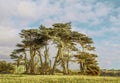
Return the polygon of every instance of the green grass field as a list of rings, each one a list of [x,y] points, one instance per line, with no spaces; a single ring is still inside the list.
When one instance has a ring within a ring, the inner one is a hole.
[[[79,76],[75,75],[71,76],[67,76],[53,75],[30,75],[16,74],[0,74],[0,83],[120,83],[120,77],[106,77],[92,76]]]

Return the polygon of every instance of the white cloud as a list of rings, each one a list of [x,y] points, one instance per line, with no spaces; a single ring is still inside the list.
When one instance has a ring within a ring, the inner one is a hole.
[[[66,15],[68,18],[69,19],[70,17],[70,20],[73,20],[85,23],[87,22],[88,23],[92,23],[92,22],[94,23],[97,24],[95,23],[97,20],[98,24],[97,22],[98,25],[100,21],[99,22],[99,18],[101,20],[102,17],[104,17],[110,13],[111,9],[112,8],[108,5],[104,4],[100,2],[94,3],[96,4],[86,3],[88,2],[82,3],[83,2],[79,3],[74,3],[77,5],[69,4],[68,8],[67,6],[66,8],[66,12],[67,10]]]
[[[18,35],[19,33],[18,29],[12,27],[6,26],[0,26],[0,42],[1,40],[0,45],[3,46],[7,46],[5,45],[12,46],[18,41],[19,41]]]
[[[98,17],[102,17],[108,15],[110,13],[111,9],[110,5],[106,4],[101,3],[103,2],[100,2],[96,3],[94,7],[95,11],[95,15]]]
[[[28,24],[34,21],[40,20],[44,19],[53,21],[52,20],[54,19],[48,19],[49,16],[53,16],[57,17],[57,21],[61,20],[62,22],[63,20],[70,21],[77,21],[85,23],[89,23],[97,25],[97,24],[101,23],[101,19],[100,17],[106,16],[110,11],[110,7],[104,3],[98,2],[95,3],[96,0],[90,1],[92,0],[88,1],[80,0],[82,1],[76,0],[70,0],[63,1],[65,0],[61,0],[58,2],[54,1],[50,3],[50,1],[48,0],[41,1],[41,0],[38,1],[38,0],[36,2],[31,0],[28,1],[24,0],[18,1],[20,0],[12,0],[15,2],[13,3],[9,1],[7,4],[3,1],[0,3],[3,5],[3,9],[1,9],[6,11],[4,12],[3,10],[3,12],[9,16],[5,18],[15,17],[14,16],[20,21],[18,22],[24,24],[22,23]],[[8,4],[12,4],[11,5],[9,8]],[[7,13],[8,11],[9,13],[9,14]],[[7,1],[9,0],[5,0]],[[45,22],[47,22],[46,20]]]
[[[81,0],[82,1],[76,0],[69,0],[63,1],[65,0],[60,0],[59,2],[53,1],[51,4],[49,0],[40,1],[42,0],[40,0],[35,2],[35,1],[30,0],[28,1],[24,0],[18,1],[20,0],[13,0],[13,1],[5,0],[9,3],[5,3],[4,1],[1,1],[1,5],[3,6],[2,8],[4,9],[1,9],[6,11],[2,11],[9,16],[10,13],[10,15],[15,15],[20,19],[26,20],[25,19],[25,18],[29,20],[33,20],[36,19],[36,20],[51,16],[52,15],[59,16],[57,17],[64,20],[67,19],[71,21],[77,21],[75,20],[82,22],[88,22],[88,20],[95,20],[95,21],[100,19],[97,18],[104,16],[106,16],[108,13],[109,15],[110,9],[109,5],[107,5],[103,3],[100,2],[92,3],[96,1],[96,0],[91,1],[87,1]],[[7,6],[10,4],[12,6]],[[61,17],[60,15],[62,14],[63,16]],[[7,12],[9,12],[9,14],[8,14]],[[14,1],[14,3],[12,2]],[[65,4],[62,4],[63,3]]]
[[[112,16],[111,15],[110,20],[113,25],[120,25],[120,14],[117,16]]]
[[[120,50],[119,52],[120,46],[120,44],[113,44],[113,42],[109,42],[109,40],[101,44],[99,42],[99,45],[97,45],[97,50],[98,56],[99,64],[101,67],[102,68],[119,68],[118,64],[120,64],[120,60],[119,62],[120,58],[119,56],[120,54]]]
[[[6,58],[10,59],[10,56],[9,56],[14,49],[14,47],[8,47],[2,46],[4,47],[0,47],[0,59],[8,59]]]
[[[118,27],[111,27],[113,26],[108,27],[104,26],[106,27],[102,26],[101,27],[96,30],[95,30],[91,28],[91,30],[85,29],[85,32],[89,35],[93,37],[104,37],[108,36],[108,38],[117,37],[120,35],[117,33],[120,33],[120,28]],[[117,39],[119,39],[118,37]],[[81,31],[81,30],[80,29],[80,31]],[[112,35],[109,35],[110,34]],[[111,36],[113,37],[110,37]]]
[[[120,7],[116,8],[112,11],[115,12],[110,16],[109,20],[113,26],[120,26],[120,20],[119,22],[120,18]]]
[[[34,2],[22,1],[18,4],[17,9],[18,17],[20,14],[20,17],[27,18],[27,17],[32,18],[34,18],[36,15],[36,8],[37,8],[35,3]]]

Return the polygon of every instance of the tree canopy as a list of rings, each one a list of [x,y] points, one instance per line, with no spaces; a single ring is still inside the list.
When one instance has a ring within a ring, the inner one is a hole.
[[[60,66],[61,67],[60,70],[63,74],[70,74],[71,69],[69,68],[70,62],[73,62],[79,64],[80,71],[79,72],[80,74],[89,75],[99,75],[100,70],[96,59],[97,55],[94,53],[95,49],[96,48],[92,45],[94,44],[92,38],[91,38],[85,34],[81,33],[77,31],[72,31],[71,28],[71,23],[55,23],[50,28],[43,26],[45,25],[39,25],[41,26],[37,29],[23,29],[20,34],[21,39],[22,39],[21,43],[16,44],[17,48],[10,55],[12,59],[16,60],[18,67],[22,62],[25,67],[25,73],[38,74],[55,74],[55,73],[58,68],[56,67]],[[53,58],[50,58],[49,47],[52,44],[54,44],[57,52],[56,55],[53,61]],[[77,46],[79,45],[80,47]],[[92,51],[93,53],[90,52]],[[50,43],[51,42],[53,43]]]

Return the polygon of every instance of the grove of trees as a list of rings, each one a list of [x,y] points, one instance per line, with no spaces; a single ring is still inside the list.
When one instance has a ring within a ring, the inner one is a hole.
[[[76,31],[72,31],[71,24],[72,23],[55,23],[49,28],[42,25],[37,29],[23,29],[20,34],[22,41],[16,45],[17,47],[18,48],[14,49],[10,56],[11,56],[11,58],[15,60],[18,67],[20,64],[24,65],[25,69],[25,73],[34,74],[48,75],[52,74],[53,75],[57,72],[58,68],[58,66],[60,67],[59,70],[62,73],[66,75],[71,74],[71,70],[69,66],[73,64],[70,62],[79,64],[79,74],[88,75],[99,75],[100,73],[100,69],[97,62],[96,58],[97,56],[94,51],[95,51],[95,47],[92,45],[94,44],[92,38],[91,38],[85,34]],[[52,53],[56,53],[53,59],[49,56],[51,55],[50,52],[49,46],[53,46],[57,49]],[[56,51],[58,52],[55,52]]]

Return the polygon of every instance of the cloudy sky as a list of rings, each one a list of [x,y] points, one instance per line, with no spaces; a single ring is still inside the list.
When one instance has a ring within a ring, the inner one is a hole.
[[[113,68],[120,69],[120,0],[0,0],[0,60],[10,60],[9,56],[11,52],[15,47],[16,43],[20,41],[19,34],[22,29],[29,28],[37,28],[41,24],[48,26],[50,26],[54,23],[59,22],[72,22],[72,26],[73,30],[76,30],[82,33],[84,33],[92,37],[96,48],[96,51],[98,55],[99,66],[102,68],[106,68],[111,69]]]

